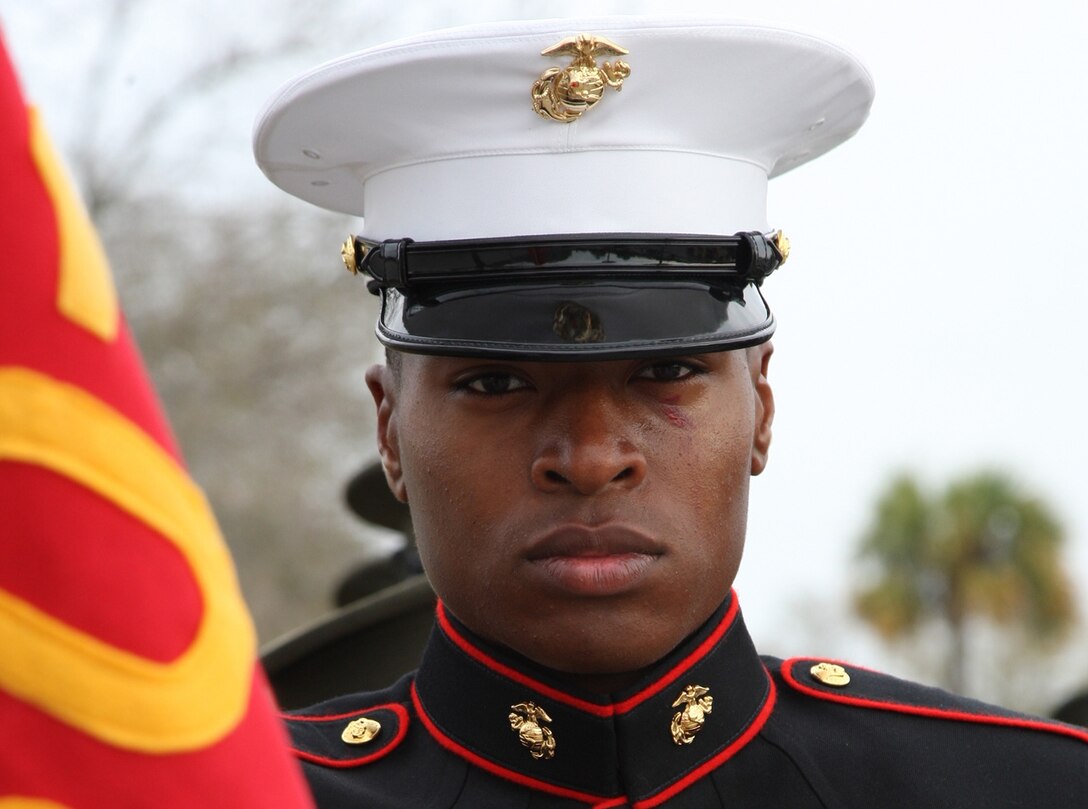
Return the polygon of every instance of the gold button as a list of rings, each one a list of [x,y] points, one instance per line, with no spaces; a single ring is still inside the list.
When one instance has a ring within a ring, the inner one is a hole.
[[[810,670],[812,677],[823,684],[834,687],[843,687],[850,683],[850,677],[844,668],[838,665],[825,662],[821,662],[813,666]]]
[[[776,233],[774,240],[774,247],[778,252],[780,257],[779,266],[783,265],[787,260],[789,256],[791,246],[790,241],[786,235],[781,230]]]
[[[365,717],[361,717],[352,721],[345,727],[341,737],[344,742],[350,744],[365,744],[373,740],[381,732],[381,726],[379,722]]]
[[[348,272],[355,274],[359,273],[355,244],[355,236],[351,234],[341,247],[341,257]]]

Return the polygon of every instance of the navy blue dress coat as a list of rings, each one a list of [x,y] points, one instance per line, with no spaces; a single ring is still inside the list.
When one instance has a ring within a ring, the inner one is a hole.
[[[1088,730],[1008,711],[850,665],[815,659],[782,660],[757,655],[733,595],[706,624],[628,692],[605,696],[573,690],[553,673],[477,638],[439,604],[436,625],[419,669],[385,690],[342,697],[286,717],[292,742],[320,807],[382,807],[563,809],[755,807],[822,808],[1017,807],[1088,808]]]

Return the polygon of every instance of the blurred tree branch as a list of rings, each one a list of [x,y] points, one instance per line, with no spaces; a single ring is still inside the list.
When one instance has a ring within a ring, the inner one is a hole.
[[[99,31],[86,70],[72,75],[69,90],[75,100],[77,135],[65,150],[111,260],[128,319],[196,479],[206,489],[228,541],[261,636],[267,639],[327,611],[334,587],[348,567],[375,552],[340,503],[341,486],[371,452],[371,409],[361,372],[375,353],[370,334],[374,308],[366,289],[338,269],[338,246],[347,222],[280,195],[271,203],[248,199],[232,187],[221,203],[207,204],[207,187],[220,180],[209,167],[217,151],[250,165],[248,125],[264,98],[252,89],[272,65],[321,61],[323,49],[349,50],[346,33],[330,37],[331,22],[346,15],[341,0],[309,4],[273,3],[241,27],[210,3],[186,5],[177,37],[188,37],[188,25],[206,37],[183,44],[173,58],[131,65],[159,36],[150,16],[164,8],[147,0],[111,0],[81,20],[72,16],[49,36],[82,36]],[[115,97],[132,70],[138,70],[140,98]],[[386,14],[369,14],[367,33],[380,38]],[[284,67],[275,73],[285,79],[296,69]],[[194,148],[194,138],[207,140],[208,148]]]

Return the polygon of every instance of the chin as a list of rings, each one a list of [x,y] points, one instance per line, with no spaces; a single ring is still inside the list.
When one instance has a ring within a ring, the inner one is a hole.
[[[584,613],[572,621],[559,623],[551,615],[545,632],[514,633],[512,643],[505,644],[537,663],[557,671],[574,675],[613,675],[641,671],[665,657],[699,627],[705,618],[691,622],[682,620],[631,615],[606,611],[604,615]]]

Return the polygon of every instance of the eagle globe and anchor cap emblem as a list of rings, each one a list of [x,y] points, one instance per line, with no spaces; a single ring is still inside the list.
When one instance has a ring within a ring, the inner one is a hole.
[[[531,93],[533,109],[543,117],[566,123],[574,121],[600,100],[607,85],[619,91],[623,82],[631,73],[630,66],[624,61],[604,62],[598,67],[596,60],[598,55],[619,56],[629,53],[626,49],[605,38],[584,34],[580,34],[565,39],[542,51],[542,56],[572,56],[572,63],[564,68],[552,67],[544,71],[533,85]]]
[[[511,705],[511,712],[508,717],[511,728],[517,732],[521,744],[528,749],[534,759],[551,759],[555,755],[556,741],[552,732],[545,724],[553,721],[544,709],[530,701]]]

